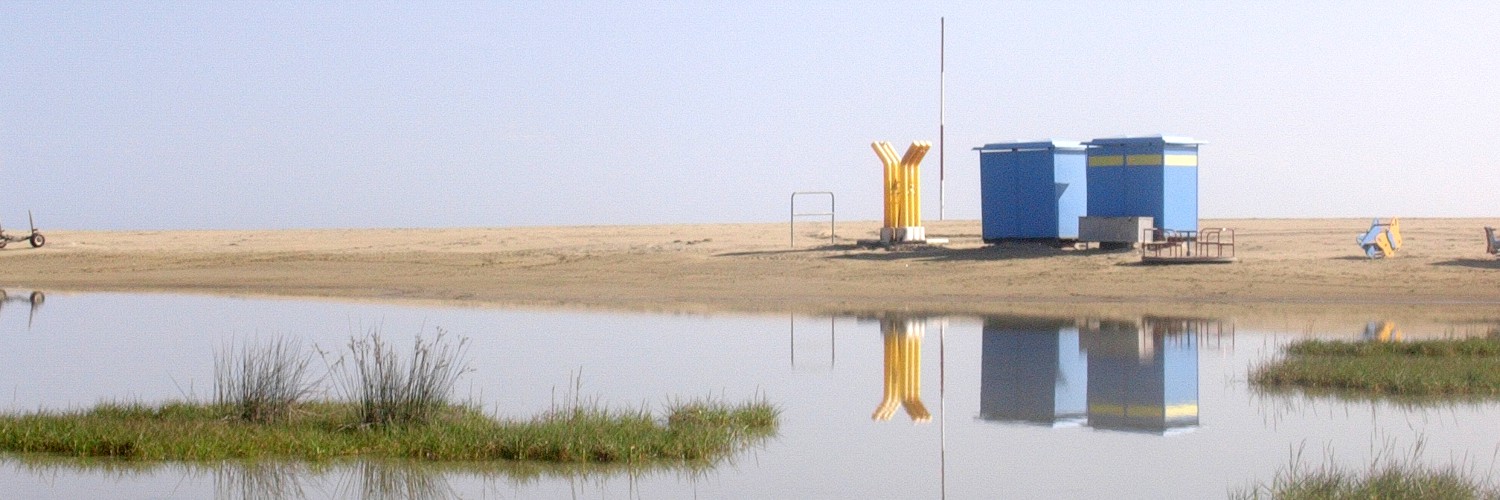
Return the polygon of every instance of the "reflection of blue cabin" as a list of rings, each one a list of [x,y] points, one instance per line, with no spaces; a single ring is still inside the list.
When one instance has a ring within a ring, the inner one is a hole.
[[[1084,146],[1076,141],[1048,140],[1044,141],[987,144],[977,149],[980,153],[982,237],[985,241],[1051,239],[1074,240],[1078,238],[1078,218],[1086,214],[1088,194]]]
[[[1198,426],[1198,362],[1196,337],[1191,334],[1154,334],[1142,331],[1140,325],[1134,322],[1104,322],[1084,332],[1082,342],[1088,352],[1087,373],[1088,379],[1087,412],[1089,426],[1093,428],[1164,434]]]
[[[1083,423],[1085,412],[1087,369],[1083,354],[1079,347],[1079,332],[1072,321],[1031,318],[987,318],[983,327],[980,406],[980,417],[989,420],[1030,423],[1055,426]]]
[[[1183,137],[1156,136],[1096,139],[1082,143],[1087,145],[1087,215],[1093,217],[1154,217],[1155,228],[1180,231],[1198,231],[1198,148],[1203,142]]]

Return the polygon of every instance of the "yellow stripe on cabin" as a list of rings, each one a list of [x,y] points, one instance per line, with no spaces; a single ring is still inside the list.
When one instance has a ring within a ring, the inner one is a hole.
[[[1175,155],[1166,155],[1164,166],[1173,166],[1194,167],[1198,166],[1197,157],[1196,155],[1188,155],[1179,154]]]
[[[1120,166],[1124,164],[1124,157],[1120,155],[1112,155],[1108,156],[1092,156],[1088,158],[1088,167],[1103,167]]]
[[[1093,167],[1102,167],[1126,165],[1131,166],[1170,166],[1193,167],[1198,166],[1197,155],[1189,155],[1134,154],[1126,156],[1117,155],[1089,157],[1088,166]]]

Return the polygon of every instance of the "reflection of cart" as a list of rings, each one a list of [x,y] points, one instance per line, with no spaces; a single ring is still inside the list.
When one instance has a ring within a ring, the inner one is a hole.
[[[30,308],[30,313],[28,319],[28,329],[30,328],[34,319],[36,312],[43,304],[46,298],[43,292],[39,291],[32,291],[25,298],[12,296],[6,291],[0,288],[0,309],[4,308],[6,304],[13,302],[29,302]]]
[[[10,242],[28,241],[33,248],[42,247],[45,243],[45,238],[37,229],[35,225],[30,211],[28,211],[28,220],[31,226],[30,233],[25,236],[14,236],[5,232],[2,227],[0,230],[0,248],[3,248]]]

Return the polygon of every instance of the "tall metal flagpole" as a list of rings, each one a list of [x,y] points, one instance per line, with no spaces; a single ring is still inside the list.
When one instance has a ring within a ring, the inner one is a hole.
[[[940,16],[940,120],[939,151],[940,173],[939,186],[940,190],[939,197],[939,221],[944,220],[945,200],[944,196],[945,178],[945,156],[944,152],[945,126],[945,18]]]

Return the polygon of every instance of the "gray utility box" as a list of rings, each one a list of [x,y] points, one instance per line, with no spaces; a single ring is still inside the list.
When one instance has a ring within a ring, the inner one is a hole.
[[[1155,227],[1153,217],[1116,217],[1082,216],[1079,219],[1079,240],[1088,242],[1137,244],[1143,242],[1145,232]]]

